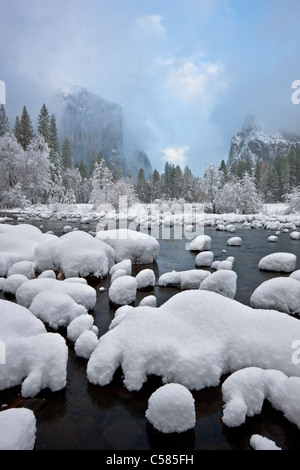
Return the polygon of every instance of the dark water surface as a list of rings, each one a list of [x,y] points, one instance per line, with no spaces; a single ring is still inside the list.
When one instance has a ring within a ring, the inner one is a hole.
[[[196,427],[187,433],[166,435],[155,430],[144,417],[150,395],[162,384],[158,377],[150,377],[140,392],[128,392],[122,383],[122,370],[117,371],[110,385],[102,387],[89,384],[86,377],[86,360],[76,357],[73,350],[73,344],[68,341],[69,349],[67,384],[65,389],[59,392],[42,391],[37,397],[30,399],[23,399],[20,394],[20,386],[0,393],[0,405],[5,404],[12,407],[23,406],[33,409],[37,420],[36,450],[150,450],[154,451],[231,450],[250,450],[249,440],[252,434],[260,434],[273,440],[281,448],[287,450],[300,450],[300,430],[286,420],[280,412],[276,411],[265,401],[261,415],[251,418],[247,418],[246,423],[236,428],[230,428],[222,424],[222,399],[221,386],[208,388],[198,392],[192,392],[195,399],[196,409]],[[251,294],[256,287],[269,278],[282,275],[259,271],[257,266],[260,259],[269,253],[281,251],[295,253],[298,257],[296,269],[300,269],[300,241],[290,240],[289,233],[281,233],[277,243],[268,242],[267,237],[272,233],[263,229],[255,229],[237,228],[234,234],[206,227],[204,232],[212,237],[212,249],[216,259],[224,259],[228,256],[235,256],[234,270],[238,276],[236,300],[248,305]],[[146,267],[155,270],[157,280],[160,275],[171,270],[195,269],[195,254],[185,249],[186,240],[160,240],[160,256],[154,265],[133,266],[133,276]],[[100,335],[104,334],[114,316],[114,311],[109,304],[107,290],[99,291],[99,287],[109,288],[109,279],[93,284],[97,291],[97,303],[93,313]],[[156,285],[153,289],[137,293],[136,306],[145,295],[156,295],[158,306],[180,291],[175,288],[161,288]],[[65,223],[56,221],[43,221],[44,231],[53,230],[55,234],[61,235]],[[242,236],[243,242],[242,247],[226,247],[226,241],[232,236]],[[95,230],[94,226],[76,225],[83,230]],[[34,225],[40,226],[41,222],[29,221]],[[228,253],[221,253],[225,249]],[[65,331],[61,331],[65,337]]]

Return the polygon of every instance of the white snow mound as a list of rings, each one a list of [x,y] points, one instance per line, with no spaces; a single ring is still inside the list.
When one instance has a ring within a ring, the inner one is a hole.
[[[250,301],[250,305],[255,308],[273,309],[290,314],[300,313],[300,281],[291,277],[278,277],[267,280],[257,287],[251,296]]]
[[[272,271],[279,272],[284,272],[289,273],[295,270],[296,263],[297,259],[296,255],[290,253],[278,252],[276,253],[272,253],[262,258],[259,262],[258,266],[260,270]]]
[[[300,322],[295,318],[274,310],[257,310],[216,293],[203,290],[190,290],[179,293],[157,308],[143,306],[127,309],[121,321],[100,338],[98,345],[88,361],[87,370],[88,380],[92,383],[102,385],[110,383],[117,368],[121,366],[124,376],[124,385],[130,390],[139,390],[150,374],[161,376],[164,383],[175,382],[195,390],[217,385],[222,374],[235,371],[248,366],[253,366],[280,370],[287,375],[300,376],[300,367],[291,361],[291,346],[294,340],[300,337]]]
[[[148,407],[146,411],[146,417],[151,424],[158,430],[164,433],[181,433],[187,431],[195,426],[195,401],[190,391],[185,387],[176,383],[170,383],[158,388],[150,397],[148,401]]]
[[[40,273],[46,270],[61,271],[66,278],[73,277],[86,277],[90,275],[97,277],[105,277],[114,263],[114,250],[105,243],[89,234],[82,231],[73,231],[54,240],[38,245],[34,252],[34,269]]]
[[[116,229],[114,230],[106,230],[97,232],[96,239],[102,240],[113,248],[115,252],[115,260],[117,263],[126,259],[130,259],[135,264],[151,264],[158,258],[160,246],[158,241],[153,236],[133,230],[127,229]]]
[[[37,427],[36,429],[36,419],[32,410],[25,408],[12,408],[0,412],[0,450],[33,450],[35,444]]]

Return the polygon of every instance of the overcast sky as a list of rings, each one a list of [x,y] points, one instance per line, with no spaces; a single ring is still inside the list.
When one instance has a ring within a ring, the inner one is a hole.
[[[124,136],[126,148],[139,148],[147,153],[154,168],[162,171],[166,160],[181,165],[189,165],[194,174],[201,175],[207,163],[219,164],[223,158],[227,160],[232,135],[240,130],[246,117],[251,114],[272,130],[288,130],[300,133],[300,106],[291,103],[292,81],[300,79],[300,0],[0,0],[0,79],[6,82],[6,109],[12,124],[16,115],[21,113],[24,103],[34,120],[44,102],[51,111],[51,93],[74,85],[86,88],[107,100],[117,102],[123,107],[124,121]]]

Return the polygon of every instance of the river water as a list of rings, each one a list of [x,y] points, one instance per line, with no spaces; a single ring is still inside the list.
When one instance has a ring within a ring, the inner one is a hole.
[[[86,377],[86,360],[76,357],[73,350],[73,344],[68,341],[69,351],[67,385],[64,390],[53,393],[47,390],[41,392],[37,397],[30,399],[23,399],[20,394],[20,386],[0,392],[0,405],[31,408],[34,412],[37,422],[35,450],[148,450],[157,451],[236,450],[250,450],[249,440],[252,434],[260,434],[271,439],[284,450],[300,450],[300,430],[284,418],[281,412],[276,411],[266,401],[260,415],[247,419],[245,424],[235,428],[229,428],[222,423],[222,402],[221,383],[227,377],[223,377],[218,387],[212,387],[193,393],[196,407],[196,424],[194,429],[182,434],[165,435],[155,430],[145,419],[145,414],[149,397],[162,383],[158,377],[149,377],[147,382],[139,392],[128,392],[122,383],[122,372],[118,369],[111,384],[104,387],[96,386],[89,383]],[[207,226],[204,232],[212,237],[212,250],[215,255],[215,260],[231,256],[235,258],[234,270],[238,276],[236,300],[248,305],[250,297],[255,288],[265,280],[282,274],[270,273],[259,271],[257,266],[260,259],[267,254],[278,251],[295,253],[298,257],[296,269],[300,269],[300,241],[290,240],[289,233],[281,233],[277,243],[268,242],[267,237],[272,233],[263,229],[249,229],[238,227],[233,235]],[[186,250],[186,240],[171,239],[160,239],[160,254],[157,262],[151,265],[133,266],[133,275],[146,268],[154,269],[157,281],[160,275],[171,270],[195,269],[195,254]],[[106,332],[115,314],[108,301],[109,278],[91,284],[97,289],[97,302],[93,314],[100,336]],[[180,291],[176,288],[156,287],[147,291],[138,291],[136,306],[145,295],[156,295],[158,306]],[[43,231],[52,230],[56,235],[61,235],[65,224],[61,221],[25,221],[39,227],[43,223]],[[226,241],[232,236],[242,236],[243,242],[241,247],[226,247]],[[88,231],[96,230],[96,226],[69,224]],[[66,337],[65,331],[60,331],[62,335]],[[99,291],[100,286],[106,289]]]

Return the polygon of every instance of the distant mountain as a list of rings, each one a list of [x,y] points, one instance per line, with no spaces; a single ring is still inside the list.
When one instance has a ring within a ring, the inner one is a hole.
[[[100,152],[107,163],[109,162],[114,163],[118,162],[124,176],[136,176],[140,168],[144,169],[146,177],[150,177],[152,173],[152,169],[150,160],[142,150],[136,152],[132,155],[125,157],[123,147],[123,121],[122,108],[119,104],[107,101],[85,89],[78,87],[72,87],[66,92],[62,92],[58,93],[56,102],[57,106],[58,125],[61,142],[67,136],[69,140],[73,156],[74,163],[83,161],[89,170],[92,159]]]
[[[256,122],[254,118],[250,117],[246,121],[241,131],[234,135],[231,141],[231,145],[227,165],[230,169],[233,165],[245,160],[250,157],[254,165],[258,160],[267,161],[271,164],[273,163],[277,155],[283,156],[287,156],[293,144],[300,143],[300,137],[292,135],[284,135],[279,133],[273,134],[269,132]]]

